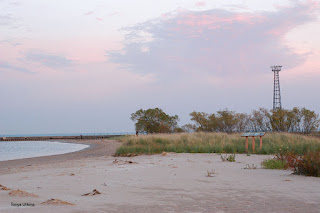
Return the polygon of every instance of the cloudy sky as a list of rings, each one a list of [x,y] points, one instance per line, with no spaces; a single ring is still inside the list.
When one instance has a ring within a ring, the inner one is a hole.
[[[133,122],[129,119],[130,114],[141,108],[161,107],[166,113],[180,115],[180,125],[190,122],[189,113],[195,110],[211,113],[226,108],[239,112],[248,112],[259,107],[272,108],[273,78],[270,65],[283,65],[280,75],[283,108],[306,107],[320,113],[320,0],[270,0],[266,1],[248,0],[202,0],[164,0],[160,1],[144,0],[93,0],[89,1],[79,0],[0,0],[0,135],[16,134],[49,133],[132,132],[134,128]]]

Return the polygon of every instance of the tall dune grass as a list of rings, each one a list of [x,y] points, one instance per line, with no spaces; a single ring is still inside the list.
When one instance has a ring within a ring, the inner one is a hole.
[[[116,155],[139,154],[154,154],[164,152],[189,153],[245,153],[245,138],[241,137],[241,134],[211,133],[178,133],[176,134],[161,134],[133,136],[127,136],[120,139],[123,143],[116,151]],[[259,148],[259,138],[256,136],[256,147],[255,154],[275,154],[281,149],[285,149],[289,151],[293,151],[298,154],[304,154],[309,150],[316,151],[320,151],[320,140],[316,138],[286,133],[267,133],[263,138],[263,146],[261,150]],[[249,136],[249,152],[252,152],[252,140]]]

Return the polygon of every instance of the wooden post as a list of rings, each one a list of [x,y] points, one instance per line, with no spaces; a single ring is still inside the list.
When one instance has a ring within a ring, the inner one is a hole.
[[[246,136],[245,150],[246,154],[248,151],[248,136]]]
[[[260,150],[262,150],[262,136],[260,136]]]
[[[255,139],[253,135],[252,140],[252,150],[254,153],[255,149]]]

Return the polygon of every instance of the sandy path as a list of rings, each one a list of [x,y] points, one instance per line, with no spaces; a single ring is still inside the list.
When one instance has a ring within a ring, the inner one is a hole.
[[[165,156],[160,155],[140,156],[129,158],[106,156],[79,159],[50,164],[40,164],[32,169],[28,168],[22,172],[0,175],[0,184],[13,189],[20,189],[40,196],[36,198],[10,197],[7,191],[0,191],[0,212],[21,212],[22,208],[24,212],[158,212],[305,212],[319,212],[320,206],[320,178],[292,175],[290,171],[268,170],[261,168],[260,163],[264,159],[271,156],[243,155],[236,155],[236,162],[222,162],[218,154],[180,154],[170,153]],[[57,198],[75,204],[74,206],[45,206],[40,203],[51,198]],[[34,207],[20,207],[11,206],[11,202],[16,203],[28,202],[34,204]],[[103,194],[93,196],[80,196],[91,191],[95,188]],[[244,169],[246,164],[259,166],[256,169]],[[211,177],[207,177],[207,170],[214,170],[215,174]]]

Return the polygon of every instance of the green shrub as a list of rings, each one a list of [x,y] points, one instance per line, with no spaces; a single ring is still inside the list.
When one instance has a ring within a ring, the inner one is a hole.
[[[235,154],[231,155],[227,158],[227,161],[231,162],[235,162]]]
[[[286,162],[280,161],[282,160],[274,159],[267,159],[262,162],[262,166],[267,169],[286,169],[288,168]]]

